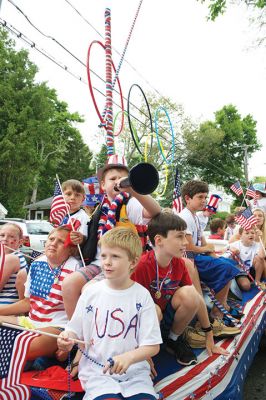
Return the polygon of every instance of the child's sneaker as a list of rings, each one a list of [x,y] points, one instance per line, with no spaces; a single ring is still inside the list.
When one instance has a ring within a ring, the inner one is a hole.
[[[259,286],[261,290],[265,291],[266,289],[266,282],[258,282],[258,286]]]
[[[232,337],[236,335],[241,333],[239,327],[233,326],[228,326],[225,324],[224,324],[223,320],[218,319],[214,319],[213,323],[212,321],[213,332],[213,336],[220,339],[225,338]]]
[[[185,366],[195,365],[197,362],[197,358],[195,354],[193,352],[191,348],[183,336],[181,334],[176,341],[172,340],[173,339],[168,338],[166,346],[167,351],[175,356],[178,363]]]

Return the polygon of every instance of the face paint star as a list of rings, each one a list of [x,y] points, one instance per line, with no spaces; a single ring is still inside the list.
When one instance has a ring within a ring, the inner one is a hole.
[[[141,303],[136,303],[137,312],[138,311],[142,308],[142,307]]]
[[[87,313],[92,312],[93,312],[93,306],[92,305],[88,305],[90,306],[86,307]]]

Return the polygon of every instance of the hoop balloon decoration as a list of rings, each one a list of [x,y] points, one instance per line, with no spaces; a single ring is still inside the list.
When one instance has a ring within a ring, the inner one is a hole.
[[[102,125],[103,126],[105,127],[105,120],[100,112],[95,98],[92,84],[91,80],[90,67],[90,63],[91,49],[94,43],[95,44],[99,44],[104,50],[105,49],[105,45],[101,42],[96,40],[93,41],[92,41],[88,49],[87,58],[87,71],[88,83],[91,96],[95,109]],[[119,132],[120,133],[114,134],[114,136],[118,136],[121,132],[123,128],[124,122],[124,113],[123,115],[124,109],[124,104],[122,90],[119,78],[117,76],[117,81],[119,89],[120,98],[121,104],[121,109],[122,115],[121,126]],[[111,61],[112,67],[114,71],[115,73],[116,71],[113,61]]]
[[[162,156],[166,164],[170,165],[174,160],[175,146],[174,138],[175,140],[174,134],[174,130],[169,115],[167,111],[164,107],[161,106],[156,110],[155,115],[154,121],[155,125],[155,132],[159,149]],[[158,115],[160,111],[162,111],[165,113],[169,123],[170,127],[172,140],[171,151],[171,158],[172,159],[168,160],[166,155],[161,141],[160,140],[159,135],[158,116]]]
[[[145,156],[140,148],[140,141],[137,135],[136,131],[137,130],[133,128],[132,119],[130,113],[130,98],[133,87],[137,87],[140,91],[144,99],[148,112],[150,131],[153,132],[153,125],[151,113],[148,101],[144,92],[141,87],[137,84],[133,84],[130,88],[128,95],[127,110],[127,112],[129,127],[132,138],[137,150],[142,157]],[[150,153],[152,148],[153,140],[153,136],[151,136]]]

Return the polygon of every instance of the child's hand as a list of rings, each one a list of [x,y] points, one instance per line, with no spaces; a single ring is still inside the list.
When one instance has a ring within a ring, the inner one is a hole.
[[[230,252],[231,250],[232,255],[239,255],[240,253],[241,252],[237,249],[233,247],[230,247]]]
[[[256,236],[257,238],[261,238],[262,236],[262,231],[260,229],[256,228],[255,231]]]
[[[83,234],[79,232],[73,231],[71,231],[70,236],[70,238],[72,242],[74,245],[78,245],[82,243],[83,241]]]
[[[61,332],[57,340],[58,349],[64,352],[70,352],[73,347],[74,343],[73,339],[77,338],[76,337],[74,333],[64,331],[62,332]]]
[[[128,368],[131,364],[128,354],[122,354],[120,355],[112,357],[114,358],[109,358],[107,361],[103,370],[103,373],[105,373],[109,370],[110,375],[114,374],[118,374],[120,375],[125,374]]]

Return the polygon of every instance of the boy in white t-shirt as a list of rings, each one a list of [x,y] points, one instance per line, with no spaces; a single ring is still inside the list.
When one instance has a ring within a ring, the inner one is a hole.
[[[105,279],[90,286],[90,290],[84,291],[81,295],[72,318],[58,339],[58,348],[64,351],[70,351],[73,346],[73,338],[83,339],[87,343],[79,364],[79,378],[85,393],[84,400],[105,399],[115,399],[154,400],[159,397],[155,393],[150,375],[150,366],[147,360],[158,353],[162,342],[159,324],[154,303],[148,290],[139,284],[133,281],[130,277],[142,252],[141,243],[137,234],[131,228],[114,228],[101,237],[99,244],[101,249],[101,261]]]
[[[224,255],[224,257],[233,258],[235,257],[240,259],[240,261],[244,268],[239,267],[240,273],[235,278],[240,288],[245,291],[249,290],[251,286],[251,282],[248,276],[248,272],[254,277],[256,282],[263,288],[265,288],[265,284],[261,280],[262,275],[264,270],[264,251],[260,243],[255,241],[256,233],[254,228],[247,230],[242,227],[239,227],[240,240],[236,241],[229,245],[229,249]]]

